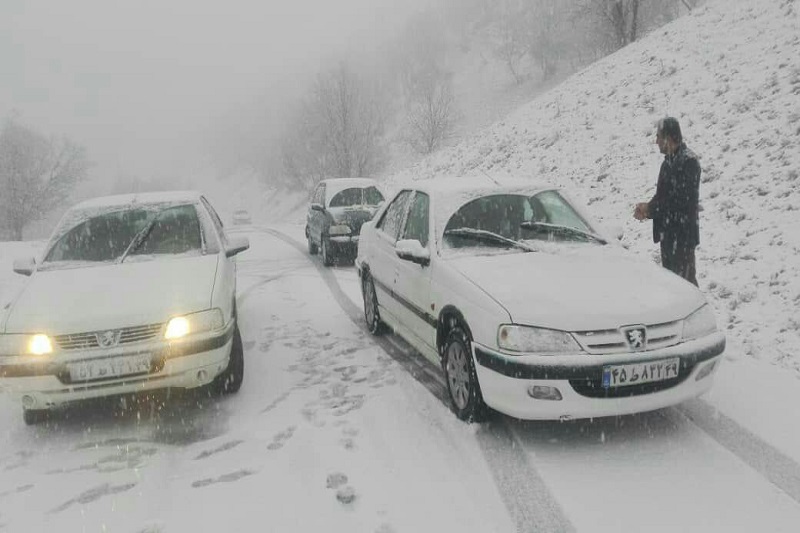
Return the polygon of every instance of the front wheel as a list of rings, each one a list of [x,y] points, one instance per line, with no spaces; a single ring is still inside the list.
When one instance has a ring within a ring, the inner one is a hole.
[[[466,331],[461,326],[456,326],[449,333],[445,342],[443,359],[442,363],[445,375],[449,397],[454,411],[459,419],[470,422],[480,422],[485,419],[488,409],[483,400],[471,352],[471,341]]]
[[[311,236],[310,232],[307,227],[306,231],[307,243],[308,247],[308,251],[310,255],[316,255],[318,252],[318,248],[316,244],[313,240]]]
[[[369,332],[374,335],[380,335],[386,329],[380,318],[377,297],[373,281],[369,273],[365,273],[362,283],[362,291],[364,306],[365,319]]]
[[[244,365],[243,344],[237,324],[234,330],[233,339],[229,361],[227,368],[213,380],[213,388],[218,392],[222,394],[229,394],[236,393],[241,387],[243,381]]]
[[[321,242],[321,252],[322,262],[324,266],[332,266],[334,262],[334,258],[331,252],[329,239],[322,235]]]

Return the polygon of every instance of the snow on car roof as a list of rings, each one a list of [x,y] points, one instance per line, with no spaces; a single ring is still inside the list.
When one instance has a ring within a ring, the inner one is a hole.
[[[461,177],[453,176],[408,181],[397,185],[397,190],[412,189],[427,193],[432,198],[435,212],[435,227],[441,231],[453,213],[470,200],[491,194],[522,194],[531,195],[546,190],[553,190],[553,186],[536,180],[512,177],[468,176]]]
[[[89,209],[103,207],[114,207],[135,204],[174,203],[196,203],[202,195],[197,191],[161,191],[159,192],[150,192],[105,196],[89,199],[79,203],[72,207],[72,209]]]
[[[323,180],[319,183],[325,184],[326,188],[326,198],[329,200],[337,193],[348,188],[363,188],[371,186],[375,186],[378,187],[378,183],[376,180],[369,178],[335,178]]]

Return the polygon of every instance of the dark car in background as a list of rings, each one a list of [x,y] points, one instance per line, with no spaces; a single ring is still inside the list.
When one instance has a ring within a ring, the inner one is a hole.
[[[375,180],[367,178],[341,178],[323,180],[317,186],[312,195],[307,215],[307,222],[305,231],[309,253],[313,255],[320,253],[324,266],[331,266],[337,257],[353,258],[357,251],[359,237],[362,224],[371,219],[385,199]]]

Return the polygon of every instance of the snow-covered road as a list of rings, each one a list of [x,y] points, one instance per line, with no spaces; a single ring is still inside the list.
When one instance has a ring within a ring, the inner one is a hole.
[[[358,531],[386,533],[408,531],[795,531],[800,520],[800,469],[797,454],[788,451],[793,438],[745,429],[727,409],[735,404],[726,393],[737,378],[720,371],[722,393],[675,408],[634,416],[589,421],[526,423],[499,416],[484,425],[465,425],[446,406],[440,373],[393,335],[373,339],[362,326],[360,291],[355,271],[350,264],[327,269],[305,252],[301,226],[246,229],[252,248],[239,261],[239,311],[246,358],[245,382],[239,394],[220,399],[197,393],[120,404],[96,404],[72,408],[43,426],[25,427],[17,405],[0,395],[0,531],[120,531],[124,532],[243,531]]]

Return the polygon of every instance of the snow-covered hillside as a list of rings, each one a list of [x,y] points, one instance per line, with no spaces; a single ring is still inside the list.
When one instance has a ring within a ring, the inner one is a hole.
[[[632,219],[633,204],[651,198],[662,157],[654,143],[656,119],[670,115],[680,118],[686,143],[701,156],[703,171],[701,187],[701,245],[698,251],[698,270],[701,289],[707,293],[728,333],[730,358],[743,354],[793,369],[800,378],[800,234],[800,86],[800,5],[794,0],[716,0],[584,70],[486,130],[388,179],[392,182],[445,175],[487,174],[528,176],[567,187],[586,202],[598,218],[625,227],[624,243],[637,253],[658,257],[657,246],[652,243],[650,223],[639,223]]]

